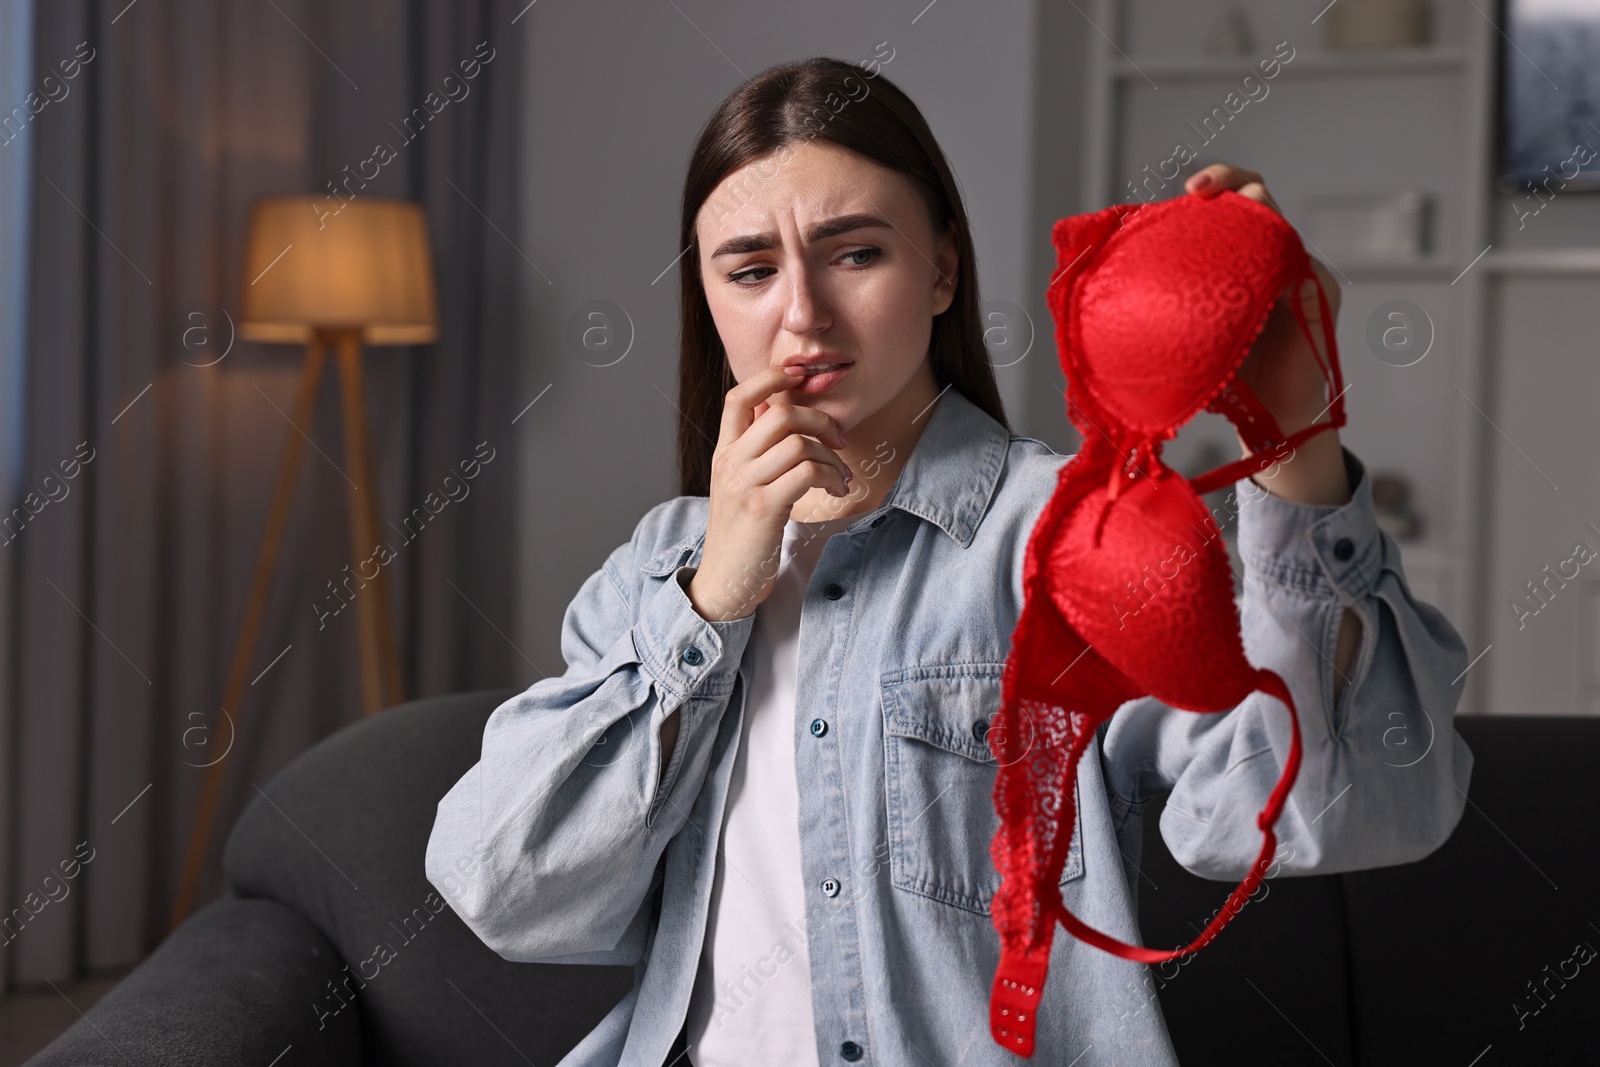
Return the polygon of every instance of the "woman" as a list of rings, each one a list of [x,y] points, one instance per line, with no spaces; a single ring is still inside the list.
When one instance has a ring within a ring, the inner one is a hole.
[[[739,87],[712,116],[694,150],[684,192],[679,452],[682,494],[651,509],[566,608],[562,641],[567,670],[500,706],[486,723],[481,759],[440,802],[425,861],[428,877],[481,939],[509,960],[634,965],[636,986],[562,1065],[1015,1063],[988,1035],[988,995],[1000,948],[991,920],[994,760],[984,739],[1022,599],[1023,549],[1066,457],[1009,431],[983,345],[972,240],[955,181],[920,112],[885,78],[833,59],[778,66]],[[1278,828],[1282,869],[1299,874],[1407,862],[1434,850],[1457,824],[1472,757],[1450,726],[1466,648],[1440,612],[1410,597],[1395,545],[1375,524],[1366,468],[1328,430],[1240,489],[1238,546],[1246,568],[1240,621],[1251,660],[1282,675],[1303,714],[1304,763]],[[1083,920],[1122,940],[1138,941],[1133,877],[1143,803],[1168,793],[1161,833],[1179,862],[1203,876],[1238,880],[1260,848],[1253,817],[1279,774],[1289,741],[1282,706],[1256,693],[1228,714],[1199,715],[1136,700],[1101,731],[1079,768],[1078,820],[1062,880],[1065,903]],[[1146,969],[1058,935],[1039,1020],[1040,1063],[1175,1063]],[[1241,371],[1287,433],[1313,422],[1330,400],[1284,294]],[[1186,196],[1233,190],[1269,202],[1259,175],[1218,164],[1191,176]],[[1403,770],[1384,733],[1403,723],[1424,737],[1421,706],[1439,735],[1426,757]]]

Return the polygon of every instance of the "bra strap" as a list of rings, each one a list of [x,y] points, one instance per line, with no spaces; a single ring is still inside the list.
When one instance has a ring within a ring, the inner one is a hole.
[[[1310,267],[1300,280],[1310,276],[1317,289],[1326,360],[1320,354],[1305,317],[1296,285],[1296,299],[1291,301],[1292,310],[1318,365],[1328,382],[1332,395],[1326,420],[1313,423],[1282,439],[1279,425],[1248,385],[1235,378],[1214,400],[1210,410],[1226,415],[1236,413],[1241,417],[1233,422],[1253,454],[1188,480],[1198,496],[1254,474],[1290,457],[1294,448],[1317,433],[1346,425],[1346,415],[1343,401],[1344,387],[1339,362],[1336,338],[1329,307],[1319,276]]]
[[[1296,779],[1302,756],[1299,722],[1292,696],[1279,674],[1261,667],[1255,673],[1256,688],[1282,702],[1290,713],[1291,747],[1281,776],[1256,820],[1264,840],[1255,862],[1206,927],[1190,944],[1170,951],[1127,944],[1083,923],[1064,905],[1057,886],[1039,902],[1043,915],[1053,914],[1077,938],[1118,957],[1142,963],[1160,963],[1198,951],[1210,942],[1241,909],[1265,878],[1278,847],[1274,827]],[[1049,956],[1054,934],[1054,922],[1047,922],[1034,944],[1017,946],[1003,943],[990,998],[991,1036],[1003,1047],[1028,1058],[1034,1051],[1037,1011],[1048,970]],[[1068,782],[1060,811],[1060,825],[1071,827],[1075,822],[1073,790]]]
[[[1236,377],[1232,377],[1207,406],[1207,410],[1225,416],[1235,427],[1239,435],[1252,452],[1271,451],[1285,435],[1276,419],[1260,400],[1252,388]]]
[[[1271,451],[1257,452],[1189,480],[1190,485],[1197,495],[1203,495],[1223,486],[1257,473],[1289,457],[1295,447],[1316,434],[1343,424],[1330,420],[1310,425],[1285,438]]]

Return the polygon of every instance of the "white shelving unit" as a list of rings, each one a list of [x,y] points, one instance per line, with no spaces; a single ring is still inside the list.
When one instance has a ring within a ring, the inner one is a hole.
[[[1300,58],[1282,68],[1282,74],[1293,78],[1322,76],[1340,78],[1361,74],[1386,74],[1441,71],[1458,72],[1466,67],[1469,57],[1465,48],[1453,46],[1429,46],[1363,54],[1313,55]],[[1237,58],[1161,58],[1136,62],[1124,56],[1117,56],[1110,63],[1110,76],[1120,80],[1158,78],[1164,81],[1222,79],[1241,77],[1240,64]]]
[[[1323,27],[1312,23],[1324,3],[1255,2],[1243,5],[1257,41],[1250,54],[1225,59],[1200,55],[1204,24],[1231,4],[1097,0],[1083,8],[1095,30],[1089,37],[1082,211],[1136,199],[1128,181],[1183,141],[1199,153],[1153,200],[1183,194],[1182,181],[1196,169],[1220,160],[1260,171],[1291,223],[1302,200],[1312,195],[1422,191],[1433,199],[1434,238],[1427,259],[1401,262],[1331,262],[1308,243],[1344,284],[1338,339],[1351,419],[1341,436],[1372,470],[1398,471],[1410,482],[1424,525],[1421,537],[1399,542],[1412,591],[1445,611],[1476,655],[1486,646],[1483,589],[1486,549],[1478,535],[1490,505],[1480,484],[1493,404],[1485,397],[1489,288],[1499,274],[1533,270],[1590,272],[1600,268],[1600,251],[1495,253],[1491,246],[1490,200],[1494,186],[1494,74],[1499,33],[1466,5],[1436,2],[1435,43],[1420,48],[1366,53],[1329,52],[1323,48]],[[1414,369],[1382,364],[1366,343],[1366,320],[1377,305],[1394,298],[1409,299],[1426,309],[1436,328],[1435,349]],[[1193,120],[1207,114],[1266,58],[1282,40],[1295,49],[1263,96],[1242,108],[1216,136],[1202,142]],[[1230,426],[1215,416],[1203,415],[1168,446],[1167,458],[1175,468],[1202,446],[1238,455]],[[1461,711],[1484,711],[1479,672],[1469,670]]]

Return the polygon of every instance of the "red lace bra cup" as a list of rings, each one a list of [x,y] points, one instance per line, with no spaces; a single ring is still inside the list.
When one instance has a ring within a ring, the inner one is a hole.
[[[1310,269],[1307,257],[1293,229],[1270,208],[1228,191],[1219,203],[1183,196],[1151,205],[1117,205],[1108,213],[1063,219],[1053,229],[1054,244],[1087,253],[1090,262],[1077,263],[1073,279],[1058,278],[1051,294],[1072,305],[1066,320],[1068,339],[1061,351],[1063,369],[1076,391],[1088,397],[1110,425],[1139,434],[1171,434],[1202,410],[1242,361],[1269,308],[1293,277]]]
[[[1105,485],[1092,483],[1070,510],[1047,551],[1048,593],[1059,611],[1102,657],[1165,703],[1196,711],[1223,711],[1235,706],[1254,689],[1254,670],[1246,660],[1233,596],[1231,568],[1213,517],[1185,480],[1163,465],[1125,489],[1120,507],[1105,509]],[[1097,519],[1106,519],[1096,548]]]
[[[1275,211],[1230,191],[1206,200],[1188,194],[1152,205],[1122,205],[1058,221],[1053,231],[1059,269],[1048,293],[1068,387],[1067,412],[1084,436],[1083,447],[1061,470],[1055,492],[1030,535],[1024,566],[1025,601],[1004,672],[1001,705],[987,739],[1000,767],[993,797],[1001,820],[990,851],[1002,881],[990,908],[1002,944],[991,995],[991,1035],[997,1043],[1024,1058],[1033,1052],[1036,1017],[1057,920],[1079,939],[1120,957],[1152,964],[1198,950],[1220,931],[1261,883],[1276,848],[1274,826],[1298,772],[1302,743],[1292,696],[1277,673],[1253,667],[1245,657],[1229,561],[1217,526],[1199,494],[1261,471],[1313,434],[1345,424],[1337,351],[1326,297],[1294,230]],[[1073,789],[1078,762],[1098,727],[1127,702],[1148,694],[1175,708],[1207,713],[1230,711],[1258,690],[1286,705],[1292,740],[1282,775],[1257,818],[1264,845],[1244,879],[1192,944],[1169,951],[1130,945],[1084,924],[1065,907],[1058,884],[1075,820]],[[1284,288],[1310,278],[1317,286],[1326,359],[1318,352],[1298,300],[1289,302],[1331,389],[1330,417],[1288,436],[1236,373]],[[1161,445],[1199,411],[1209,409],[1230,419],[1253,454],[1188,481],[1161,461]]]

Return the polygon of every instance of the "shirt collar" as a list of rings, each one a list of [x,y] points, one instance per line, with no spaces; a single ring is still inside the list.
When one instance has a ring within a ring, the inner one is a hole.
[[[947,386],[926,416],[928,422],[883,506],[899,508],[935,524],[964,549],[970,543],[992,499],[1007,457],[1011,435],[1007,429],[952,386]]]

